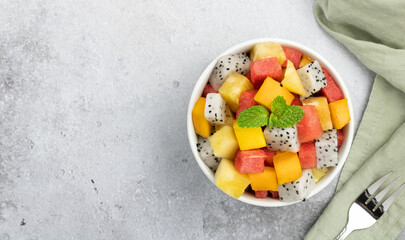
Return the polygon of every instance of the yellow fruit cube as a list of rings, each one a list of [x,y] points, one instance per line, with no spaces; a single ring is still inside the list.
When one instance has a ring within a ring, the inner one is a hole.
[[[220,94],[232,111],[236,113],[239,108],[239,99],[242,92],[245,91],[250,90],[254,88],[249,79],[242,75],[234,72],[229,75],[225,80],[225,81],[221,87],[220,86],[219,92]]]
[[[287,60],[287,65],[283,80],[282,79],[281,84],[291,92],[301,95],[306,95],[306,91],[305,90],[302,82],[295,68],[293,63],[289,60]]]
[[[317,182],[325,175],[328,170],[328,169],[326,166],[325,168],[321,168],[321,169],[316,168],[312,169],[312,172],[315,182]]]
[[[250,127],[252,128],[245,127],[243,128],[238,125],[236,119],[233,124],[234,131],[238,142],[240,150],[247,150],[261,148],[266,147],[266,142],[264,136],[263,131],[261,127]]]
[[[222,159],[216,171],[215,176],[215,184],[224,192],[234,198],[239,198],[244,192],[250,183],[249,178],[247,174],[241,174],[236,170],[232,161],[228,159]]]
[[[209,138],[211,131],[211,125],[208,120],[206,120],[204,113],[206,98],[202,97],[200,97],[197,101],[192,111],[192,118],[195,132],[199,135],[205,138]]]
[[[269,77],[267,77],[255,96],[254,100],[261,105],[265,106],[266,108],[270,110],[271,104],[274,99],[278,96],[282,96],[285,98],[287,105],[290,105],[294,98],[294,95],[289,92],[286,88],[282,87],[281,87],[280,83]]]
[[[298,157],[297,153],[289,152],[278,152],[273,158],[273,162],[277,177],[278,182],[278,186],[286,183],[291,182],[301,177],[302,175],[302,171],[300,161]]]
[[[300,62],[299,67],[300,68],[314,61],[313,59],[306,55],[303,55]]]
[[[281,46],[279,43],[271,42],[265,42],[263,43],[256,43],[253,47],[250,53],[250,57],[251,61],[254,61],[266,58],[272,57],[276,57],[279,63],[283,64],[286,59],[286,55]]]
[[[234,123],[235,118],[233,113],[227,105],[226,107],[225,116],[225,120],[224,124],[218,124],[214,125],[215,129],[215,131],[221,130],[220,129],[224,126],[233,126],[233,121]]]
[[[303,100],[302,103],[304,106],[307,105],[313,105],[317,108],[319,118],[322,126],[323,131],[325,131],[333,128],[332,123],[331,116],[328,104],[327,98],[325,97],[310,97],[310,98]]]
[[[345,99],[344,99],[329,103],[329,107],[331,115],[333,126],[334,128],[339,129],[343,128],[351,119],[347,101],[346,97]]]
[[[224,126],[218,131],[213,134],[209,139],[210,144],[216,157],[231,159],[233,160],[236,153],[239,148],[238,142],[235,136],[233,128],[230,126]]]
[[[277,183],[277,179],[275,169],[272,167],[265,167],[263,172],[262,173],[258,173],[248,174],[251,182],[251,186],[253,190],[258,191],[278,191]]]

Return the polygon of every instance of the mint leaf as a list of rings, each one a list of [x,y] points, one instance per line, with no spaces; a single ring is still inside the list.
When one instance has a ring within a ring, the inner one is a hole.
[[[270,129],[275,126],[275,125],[277,122],[277,117],[273,114],[271,114],[269,120],[268,126]]]
[[[278,96],[272,101],[271,106],[271,111],[276,115],[281,115],[285,109],[286,109],[288,105],[287,105],[285,100],[284,97],[280,96]]]
[[[285,128],[290,127],[298,123],[304,117],[304,113],[303,109],[297,106],[288,106],[284,111],[281,116],[279,116],[276,123],[275,122],[275,126]]]
[[[267,125],[269,120],[269,113],[267,109],[263,106],[259,105],[257,106],[253,106],[248,109],[247,109],[240,113],[238,118],[237,120],[237,124],[241,127],[259,127]]]

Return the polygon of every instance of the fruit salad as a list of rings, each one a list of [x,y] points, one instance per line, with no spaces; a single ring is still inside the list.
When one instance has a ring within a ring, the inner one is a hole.
[[[198,136],[197,150],[202,160],[215,173],[215,183],[222,191],[237,199],[246,191],[258,198],[272,198],[287,202],[305,200],[319,181],[331,167],[339,165],[339,149],[345,138],[343,129],[350,121],[348,102],[332,75],[317,60],[305,55],[298,50],[272,42],[256,43],[249,52],[243,52],[222,56],[217,62],[203,91],[202,95],[197,101],[192,111],[192,118],[195,131]]]

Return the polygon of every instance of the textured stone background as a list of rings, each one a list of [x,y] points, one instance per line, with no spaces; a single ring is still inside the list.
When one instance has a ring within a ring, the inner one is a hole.
[[[229,198],[208,181],[196,164],[190,151],[186,134],[186,108],[193,86],[207,64],[221,52],[239,42],[258,37],[274,37],[290,39],[311,47],[327,58],[339,71],[349,88],[353,100],[357,127],[365,107],[374,75],[365,68],[349,51],[320,29],[312,14],[313,0],[255,1],[201,1],[65,0],[11,1],[3,0],[0,6],[0,239],[221,239],[235,237],[255,239],[301,239],[316,220],[332,196],[337,179],[324,191],[307,202],[284,208],[265,208],[250,206]]]

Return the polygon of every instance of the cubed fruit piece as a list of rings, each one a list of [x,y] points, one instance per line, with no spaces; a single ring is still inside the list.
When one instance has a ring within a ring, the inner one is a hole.
[[[306,93],[302,82],[292,62],[288,60],[286,65],[287,65],[283,80],[282,79],[281,84],[291,92],[294,93],[301,95],[305,95]]]
[[[220,130],[216,132],[210,137],[209,138],[210,144],[213,150],[215,156],[223,158],[232,159],[234,159],[235,154],[239,148],[239,146],[232,127],[228,126],[223,126]]]
[[[304,106],[307,105],[311,105],[315,106],[318,112],[318,114],[322,127],[323,131],[325,131],[333,128],[332,123],[331,117],[328,104],[326,97],[310,97],[310,98],[303,100],[302,103]]]
[[[209,93],[218,93],[218,91],[217,91],[213,88],[211,84],[208,83],[204,88],[202,96],[205,97],[207,97],[205,96]]]
[[[242,150],[258,149],[266,146],[266,142],[264,136],[263,131],[261,127],[245,127],[243,128],[238,125],[236,120],[235,119],[233,126],[236,137],[239,144],[239,148]]]
[[[315,60],[315,61],[308,64],[297,70],[297,72],[301,80],[304,87],[306,93],[299,96],[301,96],[301,100],[310,96],[316,93],[322,88],[326,87],[327,85],[326,79],[324,74],[318,61]]]
[[[278,152],[273,158],[274,167],[275,169],[278,182],[279,185],[293,181],[301,177],[302,176],[302,172],[299,158],[298,157],[297,153],[287,152]]]
[[[294,180],[294,181],[283,184],[279,184],[278,189],[280,201],[290,202],[293,201],[304,200],[310,193],[315,186],[315,182],[312,173],[311,169],[307,169],[302,171],[302,176],[298,179]]]
[[[219,91],[222,97],[233,112],[237,112],[239,108],[239,99],[242,92],[247,91],[253,89],[253,87],[249,80],[244,76],[240,74],[236,73],[231,73],[226,79],[225,81],[220,88]]]
[[[326,167],[337,166],[338,164],[338,148],[337,135],[337,131],[336,129],[332,129],[332,130],[325,131],[321,137],[315,141],[315,145],[317,161],[317,168],[322,168]]]
[[[267,144],[267,148],[270,150],[275,151],[279,151],[298,152],[300,147],[300,144],[298,140],[297,133],[297,129],[295,125],[294,126],[286,128],[274,127],[270,128],[266,127],[264,131],[264,136]]]
[[[254,45],[250,53],[250,57],[251,61],[254,61],[262,59],[271,57],[275,57],[277,58],[280,65],[283,64],[286,59],[286,56],[280,44],[273,42],[264,42],[262,43],[258,43]]]
[[[264,160],[265,164],[265,166],[267,166],[274,167],[273,160],[273,158],[276,153],[275,151],[268,150],[267,148],[263,148],[261,149],[265,152],[266,156]]]
[[[333,126],[336,129],[341,129],[348,123],[349,123],[351,119],[349,111],[347,99],[346,98],[341,100],[340,100],[330,103],[329,104],[329,109],[330,109]]]
[[[244,192],[250,183],[249,178],[247,174],[241,174],[237,172],[232,161],[228,159],[222,159],[219,165],[215,174],[215,183],[217,186],[219,188],[227,194],[235,198],[239,198]]]
[[[272,58],[267,58],[259,60],[253,61],[251,64],[251,81],[253,86],[257,89],[259,89],[263,82],[267,77],[270,77],[278,81],[281,81],[283,77],[282,69],[281,66],[278,61],[276,57],[270,57]]]
[[[313,59],[306,55],[303,55],[299,64],[299,68],[300,68],[314,61]]]
[[[302,143],[310,141],[312,141],[322,136],[323,132],[318,113],[317,109],[312,105],[307,105],[301,107],[304,111],[304,116],[298,124],[297,122],[297,126],[299,142]]]
[[[247,72],[249,73],[245,74],[245,78],[246,76],[250,81],[251,79],[251,72]]]
[[[252,189],[256,191],[263,190],[261,191],[265,190],[267,191],[269,190],[273,191],[277,191],[277,179],[275,171],[276,170],[272,167],[265,167],[263,172],[261,173],[256,173],[248,174],[251,184]]]
[[[233,127],[233,123],[235,119],[233,112],[230,110],[228,106],[226,106],[225,111],[225,120],[224,124],[217,124],[213,127],[215,127],[215,131],[217,131],[222,128],[222,127],[226,125],[226,126],[230,126]]]
[[[254,97],[258,91],[259,90],[254,89],[254,90],[245,91],[241,93],[239,100],[239,108],[236,114],[236,118],[238,118],[239,114],[243,111],[253,106],[258,105],[258,104],[254,99]]]
[[[320,90],[320,94],[326,97],[329,103],[340,100],[344,98],[344,95],[342,91],[332,76],[327,69],[323,68],[322,69],[326,78],[327,84],[328,85],[324,88]]]
[[[313,142],[308,142],[301,144],[301,146],[299,152],[299,156],[300,162],[302,169],[309,169],[316,168],[317,166],[316,152],[315,147],[315,143]]]
[[[210,122],[215,125],[220,124],[224,124],[226,115],[225,116],[226,106],[225,101],[224,101],[219,93],[209,93],[207,95],[204,113],[206,119]]]
[[[266,198],[268,195],[268,191],[255,191],[255,197],[258,198]]]
[[[287,61],[288,60],[290,60],[293,64],[296,70],[297,69],[299,68],[300,60],[301,62],[302,53],[299,51],[298,50],[287,47],[282,47],[286,55],[286,57],[287,59],[283,64],[282,67],[286,67],[287,65]]]
[[[266,155],[263,150],[259,149],[253,149],[255,150],[251,150],[243,151],[239,150],[236,154],[234,164],[237,171],[242,174],[253,173],[259,173],[263,172],[264,168],[264,160],[266,156]]]
[[[294,98],[292,102],[291,101],[291,105],[300,106],[302,106],[302,103],[298,96],[295,94],[294,93]]]
[[[203,138],[199,136],[198,139],[198,141],[196,145],[197,147],[197,151],[198,151],[201,158],[204,162],[211,170],[215,172],[220,161],[222,159],[217,157],[213,154],[213,151],[207,138]]]
[[[269,191],[270,193],[269,197],[275,199],[279,199],[279,196],[278,191]]]
[[[344,141],[345,137],[344,133],[342,129],[340,129],[337,131],[338,135],[338,148],[340,148]]]
[[[328,168],[326,167],[324,168],[319,169],[317,168],[313,168],[312,171],[313,176],[315,181],[315,183],[319,181],[326,173],[328,170]]]
[[[290,105],[294,98],[294,95],[293,95],[285,88],[281,86],[279,82],[276,81],[269,77],[264,81],[264,82],[255,96],[254,99],[256,102],[266,107],[266,108],[270,110],[271,104],[274,99],[278,96],[283,96],[286,101],[287,105]]]
[[[206,102],[206,98],[202,97],[200,97],[197,101],[192,111],[192,118],[195,132],[199,135],[205,138],[209,138],[211,131],[211,125],[204,115],[205,104]]]

